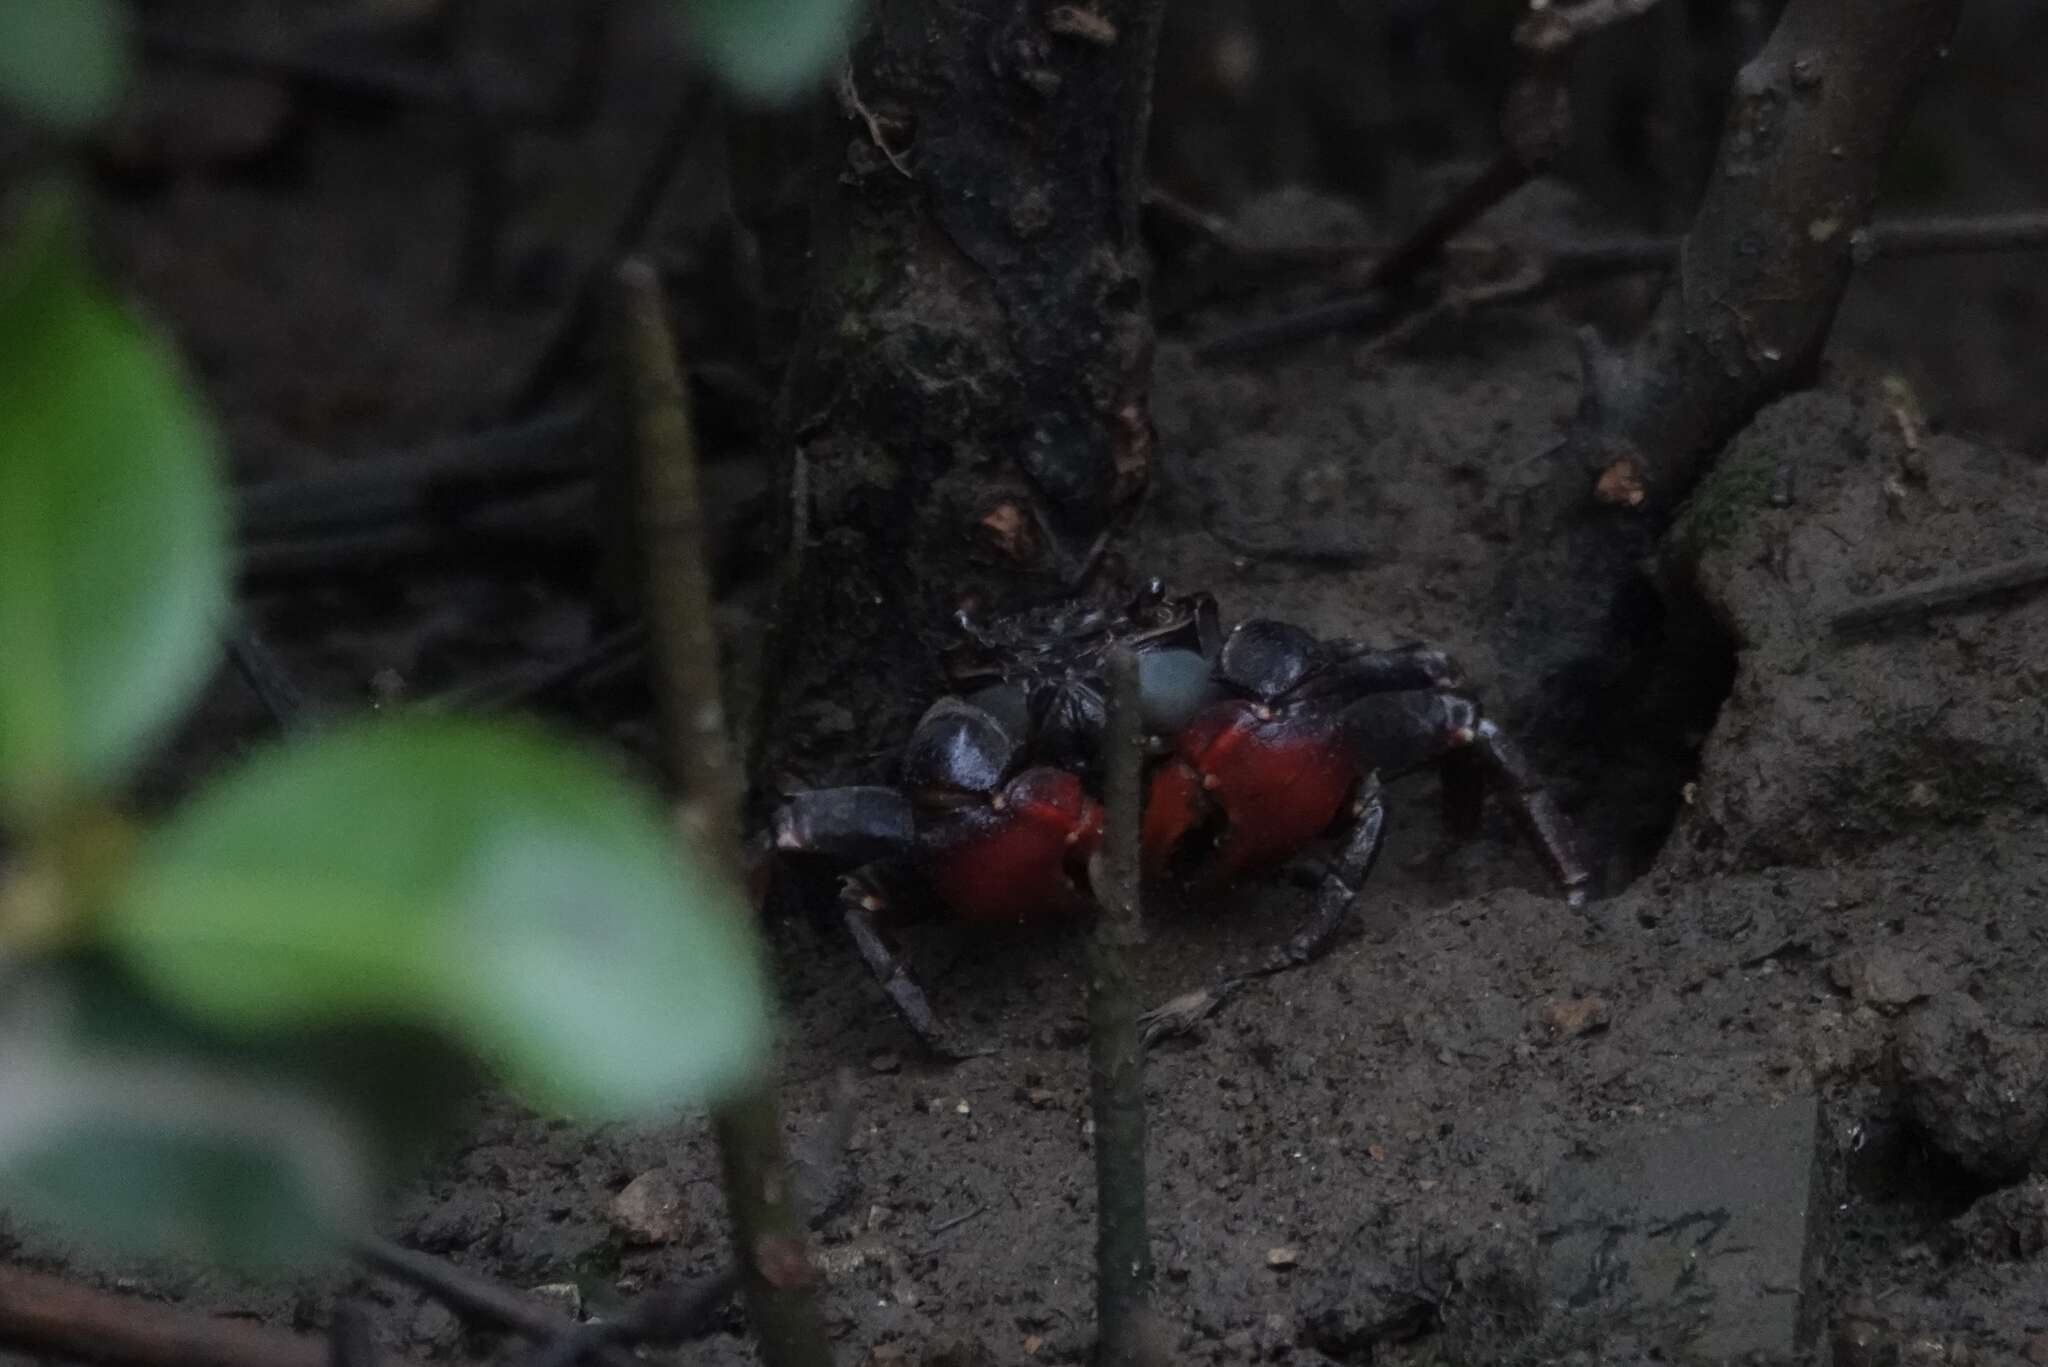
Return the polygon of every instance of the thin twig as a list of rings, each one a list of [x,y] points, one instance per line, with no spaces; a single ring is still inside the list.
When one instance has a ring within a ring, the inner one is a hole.
[[[978,1202],[975,1206],[961,1213],[943,1220],[930,1228],[929,1234],[935,1238],[978,1218],[987,1212],[989,1206],[984,1202]]]
[[[1876,223],[1855,233],[1851,248],[1859,262],[1896,258],[2048,249],[2048,213],[2021,212],[2009,214],[1931,218]]]
[[[349,1251],[369,1268],[428,1293],[462,1316],[487,1322],[535,1341],[553,1341],[564,1327],[562,1313],[492,1281],[469,1273],[430,1255],[411,1250],[375,1235],[354,1238]],[[608,1367],[636,1367],[637,1359],[622,1350],[604,1349],[597,1356]]]
[[[1090,1080],[1097,1181],[1097,1293],[1100,1367],[1136,1367],[1144,1359],[1153,1267],[1146,1216],[1146,1124],[1142,1080],[1142,1050],[1126,949],[1142,940],[1139,850],[1143,745],[1137,659],[1132,651],[1119,647],[1109,659],[1110,716],[1105,738],[1105,826],[1094,879],[1101,914],[1089,938],[1088,1010],[1090,1027]]]
[[[605,1350],[649,1342],[676,1342],[699,1335],[715,1311],[739,1288],[740,1276],[735,1268],[725,1268],[686,1287],[644,1297],[618,1318],[576,1326],[545,1344],[529,1358],[524,1367],[570,1367]]]
[[[619,260],[639,248],[695,140],[695,132],[709,125],[710,84],[696,81],[684,92],[659,138],[630,199],[612,228],[605,247],[578,283],[570,304],[530,363],[506,405],[508,414],[517,419],[537,409],[577,360],[596,319]]]
[[[328,1333],[328,1367],[378,1367],[380,1356],[369,1315],[359,1303],[343,1299],[333,1306]]]
[[[1475,289],[1467,304],[1521,302],[1562,285],[1617,275],[1669,269],[1677,264],[1682,237],[1606,237],[1602,238],[1455,239],[1442,246],[1447,259],[1503,257],[1522,260],[1541,277],[1528,288],[1489,297]],[[1853,251],[1859,263],[1941,256],[2048,250],[2048,213],[2022,212],[1994,215],[1896,220],[1874,223],[1853,233]],[[1383,295],[1373,291],[1353,291],[1308,308],[1222,333],[1197,344],[1198,355],[1213,359],[1306,341],[1368,325],[1394,311]],[[1337,243],[1303,247],[1236,247],[1250,270],[1266,273],[1280,268],[1325,267],[1355,260],[1372,260],[1382,248],[1371,243]],[[1217,238],[1219,245],[1230,246],[1234,238]],[[1368,267],[1368,279],[1380,273]]]
[[[1382,292],[1402,282],[1440,255],[1452,238],[1505,197],[1528,182],[1531,172],[1517,154],[1504,151],[1401,243],[1370,266],[1355,293],[1305,311],[1245,326],[1196,345],[1199,359],[1212,360],[1283,345],[1363,326],[1390,311]]]
[[[465,60],[463,37],[478,9],[478,0],[444,0],[437,25],[442,61],[453,75],[465,144],[464,188],[456,272],[456,301],[471,302],[488,298],[494,288],[502,235],[509,212],[512,192],[505,145],[512,128],[498,116],[488,92],[471,63]]]
[[[594,426],[594,405],[580,399],[520,422],[387,455],[352,457],[316,474],[266,480],[242,486],[236,491],[238,532],[245,541],[273,540],[311,532],[384,527],[411,520],[438,521],[472,503],[519,496],[590,475],[593,468],[584,446]]]
[[[727,733],[709,577],[703,554],[703,513],[686,387],[668,323],[660,278],[649,263],[633,259],[618,270],[619,323],[641,512],[640,533],[645,564],[645,605],[667,767],[682,793],[677,820],[685,835],[737,880],[742,871],[739,816],[744,781]],[[828,1367],[832,1355],[812,1288],[814,1280],[771,1079],[766,1077],[718,1109],[714,1121],[748,1307],[766,1367]]]
[[[691,1284],[643,1296],[615,1318],[571,1327],[540,1348],[522,1367],[571,1367],[602,1347],[681,1342],[710,1332],[710,1315],[740,1287],[740,1272],[735,1265]],[[843,1070],[835,1081],[833,1105],[823,1125],[800,1140],[793,1155],[797,1196],[809,1226],[815,1230],[843,1205],[844,1184],[833,1179],[844,1175],[846,1150],[854,1121],[854,1091],[851,1074]]]
[[[1836,634],[1851,635],[1897,620],[1968,609],[1980,605],[1985,599],[2006,593],[2035,590],[2048,584],[2048,555],[2030,555],[2009,560],[1999,564],[1930,580],[1904,589],[1863,599],[1833,614],[1830,625]]]
[[[859,96],[852,65],[849,60],[841,65],[837,83],[837,93],[843,108],[849,113],[861,119],[867,130],[871,141],[902,178],[912,180],[916,178],[906,160],[891,144],[886,131],[878,118]]]
[[[243,623],[229,632],[226,648],[231,663],[255,697],[262,703],[279,730],[290,730],[303,719],[304,695],[283,664],[253,627]]]
[[[237,74],[272,78],[358,100],[445,112],[458,110],[463,97],[445,71],[421,64],[385,60],[372,62],[325,55],[313,50],[286,51],[246,47],[198,36],[167,25],[145,25],[139,37],[143,51],[151,57]]]
[[[299,1335],[75,1285],[60,1279],[9,1267],[0,1267],[0,1345],[53,1360],[94,1362],[109,1367],[329,1367],[330,1349],[323,1337]],[[393,1357],[394,1367],[403,1367],[407,1360]]]
[[[581,650],[558,660],[523,662],[499,674],[457,687],[418,704],[420,711],[484,713],[510,711],[531,706],[575,686],[605,680],[642,662],[646,643],[645,624],[636,622],[601,635]]]
[[[2048,212],[2015,213],[1883,220],[1856,230],[1851,241],[1861,262],[2048,249]],[[1541,263],[1548,272],[1576,276],[1597,276],[1666,269],[1676,264],[1682,236],[1623,236],[1601,237],[1467,237],[1453,239],[1442,248],[1446,258],[1512,258]],[[1247,242],[1226,224],[1217,229],[1201,228],[1215,247],[1243,260],[1247,269],[1260,274],[1281,268],[1324,269],[1352,263],[1372,263],[1392,249],[1386,242],[1362,241],[1262,246]],[[1176,222],[1205,223],[1214,217],[1179,204],[1171,210]]]
[[[1289,318],[1271,320],[1198,345],[1197,356],[1209,360],[1358,328],[1390,311],[1379,295],[1395,290],[1439,257],[1454,236],[1551,166],[1569,145],[1572,136],[1570,73],[1572,52],[1585,36],[1621,19],[1645,12],[1661,0],[1595,0],[1566,10],[1550,5],[1535,7],[1516,32],[1516,41],[1524,56],[1523,71],[1507,95],[1500,124],[1505,145],[1492,161],[1403,241],[1369,268],[1356,294]]]
[[[361,529],[246,544],[240,553],[239,574],[246,590],[270,589],[308,579],[349,580],[373,579],[422,564],[461,564],[464,568],[497,569],[524,576],[548,565],[551,557],[586,569],[595,523],[593,491],[572,488],[475,510],[452,522],[426,519],[380,529]]]

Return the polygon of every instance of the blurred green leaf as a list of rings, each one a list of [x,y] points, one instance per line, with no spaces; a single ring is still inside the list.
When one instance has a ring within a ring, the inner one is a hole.
[[[470,1045],[537,1101],[574,1111],[619,1114],[714,1096],[761,1065],[767,1044],[767,986],[747,911],[725,880],[686,861],[659,816],[620,779],[581,752],[521,729],[454,720],[412,718],[343,728],[269,754],[187,805],[142,853],[134,879],[103,927],[110,946],[177,1007],[224,1029],[263,1030],[316,1022],[411,1021],[442,1029]]]
[[[710,63],[725,80],[746,94],[769,100],[787,99],[819,79],[844,49],[860,0],[683,0],[690,27]]]
[[[32,213],[19,250],[0,266],[0,610],[0,816],[45,810],[78,784],[107,784],[184,705],[215,662],[228,585],[227,520],[212,433],[164,347],[141,331],[93,284],[77,254],[78,223],[62,203],[45,198]]]
[[[122,975],[101,963],[74,959],[10,980],[6,1019],[0,1023],[0,1199],[12,1213],[119,1251],[195,1256],[254,1269],[304,1261],[333,1247],[335,1231],[367,1220],[371,1193],[402,1146],[378,1135],[379,1108],[336,1093],[326,1063],[337,1056],[330,1042],[300,1039],[265,1053],[210,1039],[137,993]],[[380,1066],[391,1071],[403,1056],[387,1053]]]
[[[124,13],[120,0],[5,0],[0,5],[0,98],[47,124],[69,131],[84,127],[106,116],[118,98],[128,69]]]

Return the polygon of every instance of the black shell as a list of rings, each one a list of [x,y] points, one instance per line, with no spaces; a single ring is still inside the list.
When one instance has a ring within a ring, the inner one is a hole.
[[[902,757],[902,783],[912,789],[948,790],[973,794],[992,794],[1001,784],[1018,756],[1021,742],[989,712],[957,697],[945,697],[935,702],[918,723]]]
[[[1217,674],[1229,686],[1262,701],[1271,702],[1290,692],[1322,663],[1321,645],[1310,632],[1290,624],[1269,619],[1253,619],[1240,624],[1226,638],[1218,659]]]

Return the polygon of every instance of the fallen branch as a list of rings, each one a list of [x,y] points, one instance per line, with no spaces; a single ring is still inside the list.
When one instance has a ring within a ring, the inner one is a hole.
[[[563,1313],[490,1280],[466,1272],[428,1254],[421,1253],[376,1236],[364,1236],[352,1241],[350,1252],[366,1266],[435,1297],[463,1317],[483,1321],[535,1341],[553,1341],[564,1329]],[[597,1354],[606,1367],[637,1367],[637,1361],[629,1352],[610,1350]]]
[[[1900,590],[1866,598],[1837,611],[1829,621],[1833,632],[1851,636],[1899,620],[1973,608],[1998,595],[2038,589],[2048,584],[2048,555],[2022,556],[1999,564],[1932,579]]]
[[[608,1349],[622,1350],[640,1343],[678,1341],[698,1335],[706,1326],[712,1314],[740,1287],[740,1273],[728,1267],[677,1291],[643,1297],[621,1316],[598,1323],[580,1325],[560,1335],[533,1354],[524,1367],[571,1367]]]
[[[581,400],[510,425],[386,456],[353,457],[317,474],[268,480],[242,486],[236,491],[238,532],[245,541],[273,540],[314,532],[388,527],[410,521],[439,522],[475,502],[517,496],[591,475],[592,464],[585,447],[594,429],[594,405]]]
[[[681,791],[677,826],[736,881],[743,877],[739,816],[745,783],[728,734],[703,537],[704,519],[687,391],[667,319],[660,279],[649,263],[634,259],[618,269],[618,318],[639,503],[639,536],[656,700],[662,724],[666,768]],[[829,1367],[831,1352],[812,1288],[815,1281],[771,1080],[765,1078],[719,1108],[714,1121],[745,1295],[765,1367]]]
[[[1137,1367],[1146,1360],[1153,1265],[1147,1223],[1146,1127],[1137,1008],[1125,951],[1143,939],[1139,857],[1144,749],[1137,659],[1132,651],[1118,647],[1109,658],[1110,714],[1104,741],[1105,825],[1094,880],[1099,912],[1088,946],[1089,1069],[1097,1182],[1097,1245],[1098,1367]]]
[[[78,1286],[57,1278],[0,1266],[0,1342],[11,1349],[57,1360],[94,1362],[109,1367],[330,1367],[330,1343],[325,1337],[300,1335]],[[409,1360],[394,1357],[388,1361],[403,1367]]]
[[[594,492],[587,488],[545,494],[474,510],[458,521],[420,520],[388,527],[256,542],[241,548],[239,569],[242,586],[249,592],[272,590],[309,580],[338,581],[388,580],[392,574],[424,565],[458,565],[467,569],[498,569],[524,577],[555,562],[586,566],[595,529]]]

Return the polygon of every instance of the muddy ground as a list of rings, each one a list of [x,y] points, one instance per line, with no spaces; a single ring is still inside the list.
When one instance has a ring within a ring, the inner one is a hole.
[[[1841,1190],[1814,1296],[1839,1362],[2048,1362],[2048,1020],[2038,988],[2048,926],[2048,595],[2016,596],[1850,638],[1828,623],[1849,602],[2048,545],[2048,472],[2036,351],[1997,343],[2043,307],[2027,257],[1996,264],[1897,266],[1858,287],[1821,390],[1771,408],[1728,454],[1659,565],[1676,663],[1653,700],[1589,749],[1531,736],[1600,851],[1608,897],[1570,911],[1498,814],[1476,841],[1445,850],[1428,775],[1399,784],[1360,931],[1320,964],[1261,984],[1148,1062],[1161,1321],[1175,1361],[1638,1361],[1669,1349],[1543,1309],[1544,1199],[1559,1161],[1756,1101],[1818,1093]],[[1429,330],[1405,349],[1330,341],[1239,364],[1198,364],[1188,340],[1227,316],[1194,314],[1160,346],[1158,486],[1124,551],[1134,568],[1217,593],[1229,615],[1278,615],[1330,633],[1441,642],[1497,697],[1517,695],[1494,608],[1526,495],[1578,394],[1570,331],[1582,300]],[[795,918],[774,928],[786,1023],[786,1103],[798,1134],[821,1128],[842,1071],[857,1085],[842,1201],[818,1240],[842,1363],[1082,1362],[1091,1348],[1092,1205],[1079,936],[919,928],[906,941],[939,1011],[997,1048],[948,1068],[924,1063],[839,933]],[[459,237],[461,141],[435,120],[298,108],[286,165],[122,179],[104,198],[109,250],[125,278],[186,343],[249,479],[318,468],[339,454],[412,444],[491,407],[564,301],[548,262],[507,247],[507,289],[488,302],[451,303],[451,244]],[[701,1118],[592,1131],[487,1100],[475,1129],[393,1203],[392,1235],[521,1288],[574,1282],[595,1314],[623,1296],[712,1271],[726,1255],[713,1157]],[[347,709],[380,692],[431,693],[521,660],[571,654],[599,628],[584,585],[495,565],[489,573],[421,571],[399,584],[300,578],[252,607],[319,703]],[[13,1231],[14,1257],[219,1312],[317,1328],[336,1293],[363,1301],[389,1350],[452,1362],[502,1356],[515,1347],[386,1282],[352,1275],[264,1287],[184,1265],[103,1267],[29,1231]],[[1254,957],[1304,914],[1314,864],[1155,919],[1140,977],[1160,999]],[[256,708],[224,679],[161,779],[170,788],[261,733]],[[762,478],[738,402],[712,473],[740,550],[761,518]],[[682,1211],[660,1244],[631,1244],[608,1212],[629,1181],[659,1168],[681,1189]],[[717,259],[680,204],[665,240],[688,331],[718,336],[691,308]],[[625,79],[577,175],[624,174],[648,86]],[[736,1310],[680,1361],[751,1361]],[[629,694],[579,700],[628,744],[640,734]],[[763,580],[735,553],[733,628],[743,640]],[[537,140],[533,177],[559,183],[570,154]],[[808,723],[852,727],[859,700]]]

